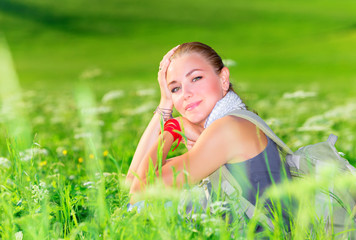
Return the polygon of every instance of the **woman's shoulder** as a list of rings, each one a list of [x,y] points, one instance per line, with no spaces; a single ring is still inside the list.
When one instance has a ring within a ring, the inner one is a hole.
[[[241,131],[245,132],[249,132],[251,131],[255,133],[256,131],[256,125],[251,122],[245,119],[238,117],[230,115],[227,115],[213,122],[208,128],[210,128],[215,131],[218,130],[218,131],[225,130],[229,132]]]
[[[252,123],[244,119],[233,116],[225,116],[216,120],[209,125],[203,132],[200,137],[202,139],[209,139],[209,141],[232,142],[237,142],[244,137],[246,130]]]
[[[230,157],[237,157],[241,161],[246,160],[256,155],[265,149],[268,142],[266,137],[264,133],[256,127],[256,125],[245,119],[234,116],[225,116],[213,122],[206,130],[206,131],[210,132],[209,136],[217,136],[220,140],[225,142],[227,146],[231,151]]]

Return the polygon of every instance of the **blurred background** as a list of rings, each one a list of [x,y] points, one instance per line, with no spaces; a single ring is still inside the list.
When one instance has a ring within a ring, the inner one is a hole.
[[[260,0],[252,1],[237,0],[217,1],[129,0],[65,0],[61,1],[45,0],[0,0],[0,33],[5,36],[10,47],[21,84],[23,88],[51,88],[57,90],[61,88],[70,88],[71,84],[87,73],[100,77],[97,87],[114,86],[125,82],[129,84],[155,82],[157,69],[162,56],[171,48],[183,42],[192,41],[200,41],[212,46],[223,58],[232,60],[231,72],[236,84],[242,82],[257,91],[267,94],[277,86],[287,90],[295,87],[306,90],[316,88],[322,91],[342,91],[346,96],[355,92],[356,46],[356,3],[350,0],[296,1],[275,0],[271,1]]]
[[[83,82],[90,86],[98,101],[105,102],[110,90],[119,99],[111,107],[122,110],[109,118],[102,117],[105,125],[101,127],[105,138],[117,139],[114,133],[125,127],[124,117],[139,114],[125,121],[138,124],[131,125],[132,137],[121,138],[123,142],[114,142],[115,146],[133,140],[132,146],[128,147],[130,157],[146,121],[150,118],[159,97],[156,77],[159,63],[165,53],[178,44],[190,41],[200,41],[213,47],[222,57],[230,68],[232,81],[237,91],[248,104],[262,114],[283,138],[294,147],[321,140],[331,132],[344,135],[343,150],[352,157],[356,158],[354,131],[356,76],[356,2],[351,0],[302,0],[298,1],[278,0],[232,0],[221,1],[189,0],[174,1],[149,0],[64,0],[60,1],[46,0],[0,0],[0,35],[7,41],[25,99],[43,104],[34,104],[27,108],[32,110],[29,117],[35,132],[47,132],[57,124],[65,125],[74,114],[65,113],[73,104],[70,99],[64,104],[66,97],[72,95],[76,84]],[[62,109],[57,118],[43,119],[38,117],[46,110]],[[64,140],[71,132],[65,132],[63,127],[58,134],[63,146],[70,143]],[[137,108],[147,103],[146,108]],[[52,100],[47,96],[56,96]],[[41,96],[41,100],[35,98]]]

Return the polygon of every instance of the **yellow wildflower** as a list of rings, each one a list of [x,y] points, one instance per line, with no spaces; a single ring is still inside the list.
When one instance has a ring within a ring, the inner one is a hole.
[[[105,157],[108,156],[109,153],[106,149],[103,153],[104,158]]]
[[[95,155],[94,157],[94,154],[90,154],[89,157],[90,159],[94,159]]]
[[[63,150],[62,153],[64,156],[67,155],[68,151],[67,150]]]
[[[83,163],[83,158],[81,157],[79,157],[78,160],[79,163]]]
[[[42,167],[46,165],[47,165],[47,161],[43,161],[39,163],[39,166]]]

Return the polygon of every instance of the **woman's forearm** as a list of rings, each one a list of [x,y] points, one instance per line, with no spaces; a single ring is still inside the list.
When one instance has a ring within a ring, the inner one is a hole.
[[[174,47],[165,55],[160,63],[158,74],[158,82],[160,87],[161,97],[159,108],[162,109],[158,112],[156,112],[146,129],[140,140],[136,150],[131,164],[127,175],[126,182],[131,183],[134,178],[134,174],[137,170],[142,160],[150,149],[151,149],[157,138],[159,134],[160,130],[160,124],[161,114],[167,117],[171,117],[173,107],[173,103],[171,94],[171,90],[168,88],[167,83],[166,74],[167,76],[167,70],[171,62],[170,58],[174,53],[178,46]]]
[[[146,128],[141,138],[137,147],[127,174],[126,181],[129,185],[131,183],[134,177],[134,173],[136,173],[141,162],[157,140],[161,130],[161,116],[157,111],[152,118],[150,122]],[[168,108],[166,109],[172,108],[171,104],[164,103],[160,103],[160,107],[163,108]]]
[[[147,127],[144,132],[140,140],[135,152],[130,166],[127,174],[126,181],[129,183],[133,182],[132,181],[134,176],[133,173],[136,173],[140,164],[142,160],[155,143],[158,137],[161,130],[160,121],[161,116],[157,113],[155,113]]]
[[[158,159],[159,148],[162,146],[162,166],[165,164],[167,155],[173,143],[173,137],[170,133],[166,132],[164,132],[162,136],[156,141],[143,159],[139,165],[139,166],[136,173],[138,177],[133,177],[132,185],[131,186],[130,193],[133,193],[139,190],[143,189],[147,182],[147,176],[149,169],[150,163],[153,167],[154,173],[155,174],[158,169],[159,164]]]

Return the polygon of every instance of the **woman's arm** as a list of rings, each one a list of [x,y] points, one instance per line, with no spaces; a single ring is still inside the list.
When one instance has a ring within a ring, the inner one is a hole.
[[[168,153],[173,143],[173,136],[168,132],[163,132],[163,133],[159,138],[153,145],[141,162],[136,173],[138,175],[137,176],[133,178],[133,182],[132,183],[130,192],[134,192],[140,190],[142,190],[147,183],[147,176],[150,163],[153,167],[153,171],[156,172],[158,168],[157,156],[158,154],[158,149],[162,143],[162,166],[165,165],[166,161],[165,161]]]
[[[137,172],[139,166],[142,160],[148,152],[153,146],[158,138],[159,134],[161,130],[160,124],[160,120],[161,116],[160,117],[159,113],[155,113],[153,117],[144,132],[141,138],[137,147],[130,166],[127,174],[126,181],[129,185],[131,183],[134,177],[134,175],[133,174]]]
[[[175,183],[181,187],[188,179],[188,183],[196,183],[208,176],[217,169],[228,161],[232,159],[239,161],[243,161],[252,158],[261,152],[267,146],[267,140],[265,136],[261,131],[257,130],[255,125],[247,121],[237,117],[227,116],[216,121],[204,131],[190,151],[180,156],[173,158],[162,167],[162,179],[166,185],[171,186]],[[145,164],[141,165],[138,174],[140,180],[135,178],[129,193],[134,193],[143,189],[147,183],[146,176],[148,169],[149,158],[153,159],[153,163],[156,159],[157,154],[153,151],[158,149],[154,147],[150,153],[151,155],[146,156],[144,160]],[[173,140],[169,133],[164,138],[168,147],[164,146],[164,153],[163,158],[165,159]],[[179,173],[174,180],[174,171]],[[185,176],[184,172],[188,172],[188,176]],[[155,168],[157,165],[155,161]]]
[[[157,161],[158,154],[159,150],[158,149],[162,147],[161,152],[162,150],[162,162],[161,166],[164,166],[166,163],[166,158],[174,140],[173,136],[168,131],[164,131],[156,141],[141,162],[136,173],[136,178],[133,179],[132,189],[140,190],[146,183],[147,174],[149,167],[150,163],[154,168],[155,172],[158,168],[159,163]],[[175,118],[177,119],[183,132],[184,128],[184,133],[186,137],[188,142],[187,141],[186,145],[189,151],[193,146],[204,129],[201,127],[190,122],[186,119],[182,117]],[[157,175],[159,174],[157,171]]]
[[[134,177],[134,173],[137,172],[139,166],[142,160],[155,143],[159,135],[160,131],[160,121],[161,117],[160,113],[156,111],[150,122],[146,128],[141,138],[137,147],[127,174],[126,181],[129,185],[131,183]],[[170,58],[178,46],[169,51],[163,58],[160,64],[158,75],[158,80],[161,94],[161,98],[159,108],[164,109],[168,112],[172,110],[173,106],[173,103],[171,98],[171,94],[167,86],[166,79],[166,72],[168,67],[170,63]]]

